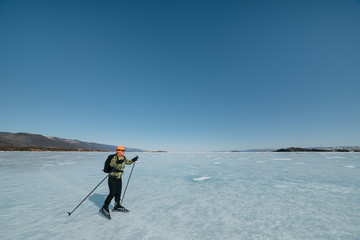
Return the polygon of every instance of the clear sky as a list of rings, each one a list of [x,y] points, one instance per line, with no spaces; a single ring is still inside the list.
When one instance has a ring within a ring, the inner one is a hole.
[[[268,148],[355,145],[360,145],[360,2],[356,0],[262,0],[223,0],[219,1],[175,0],[155,1],[123,0],[0,0],[0,131],[33,133],[152,150],[185,151],[242,150],[253,148]]]

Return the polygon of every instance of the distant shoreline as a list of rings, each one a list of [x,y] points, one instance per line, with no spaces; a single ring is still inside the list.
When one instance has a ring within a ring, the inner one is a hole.
[[[41,147],[37,147],[15,146],[8,146],[0,145],[0,151],[7,151],[12,152],[17,151],[40,152],[113,152],[115,151],[105,150],[96,150],[80,149],[82,148],[76,149],[65,148],[47,147],[43,148]],[[337,148],[331,149],[309,148],[303,148],[292,147],[288,148],[282,148],[277,150],[267,151],[252,151],[255,152],[360,152],[360,148]],[[160,153],[168,153],[168,151],[159,150],[155,151],[152,151],[144,150],[142,151],[127,151],[129,152]],[[233,150],[229,152],[250,152],[248,151],[244,151]]]
[[[11,152],[16,151],[20,151],[39,152],[86,152],[114,152],[116,151],[104,150],[97,150],[79,149],[59,148],[53,147],[49,147],[43,148],[39,147],[35,147],[15,146],[6,146],[0,145],[0,151],[7,151]],[[127,152],[146,152],[163,153],[167,153],[167,151],[160,150],[156,151],[134,151],[132,150]]]
[[[293,147],[289,148],[284,148],[277,150],[273,151],[276,152],[360,152],[360,150],[359,148],[341,149],[342,148],[334,149],[326,149],[308,148],[300,148]]]
[[[111,152],[113,151],[103,150],[96,150],[78,149],[59,148],[53,147],[48,147],[44,148],[36,147],[29,147],[11,146],[0,146],[0,151],[22,151],[41,152],[49,152],[47,151],[56,152]]]

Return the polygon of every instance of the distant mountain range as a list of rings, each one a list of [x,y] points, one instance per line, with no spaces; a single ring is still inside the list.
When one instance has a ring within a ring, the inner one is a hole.
[[[53,151],[116,151],[116,146],[90,142],[86,142],[78,140],[46,136],[37,134],[23,133],[18,133],[0,132],[0,150],[19,151],[23,150],[26,151],[46,150]],[[126,151],[131,152],[143,152],[143,150],[134,148],[126,148]]]
[[[68,139],[46,136],[38,134],[21,133],[0,132],[0,151],[116,151],[116,145],[109,145],[98,143],[79,141],[81,140]],[[360,152],[360,146],[339,146],[337,147],[322,147],[300,148],[295,147],[278,149],[253,149],[243,150],[221,151],[216,152]],[[145,150],[134,148],[126,148],[126,151],[131,152],[149,152]],[[165,151],[156,151],[159,152],[167,152]]]

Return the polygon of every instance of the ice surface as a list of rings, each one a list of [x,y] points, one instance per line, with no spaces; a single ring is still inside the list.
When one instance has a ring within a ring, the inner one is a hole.
[[[123,203],[132,212],[128,213],[113,213],[110,222],[98,212],[108,192],[106,181],[97,188],[72,215],[68,216],[67,212],[74,209],[106,175],[101,171],[108,153],[8,152],[0,152],[0,184],[1,188],[0,209],[0,239],[128,239],[176,240],[181,239],[287,239],[360,239],[360,153],[141,153],[134,169]],[[124,189],[132,166],[126,166],[123,178]],[[129,158],[135,157],[136,153],[128,153]]]

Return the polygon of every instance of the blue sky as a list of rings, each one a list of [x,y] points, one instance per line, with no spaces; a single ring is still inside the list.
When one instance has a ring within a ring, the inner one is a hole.
[[[354,145],[360,145],[360,1],[351,0],[225,1],[120,1],[90,1],[0,0],[0,104],[1,110],[0,131],[24,132],[153,150],[185,151],[240,150],[254,148],[267,148]]]

